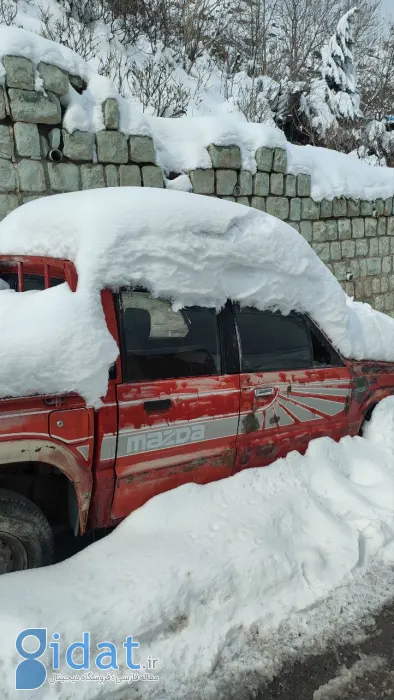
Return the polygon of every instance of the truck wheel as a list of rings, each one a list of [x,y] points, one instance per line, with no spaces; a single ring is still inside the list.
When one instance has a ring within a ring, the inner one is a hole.
[[[48,521],[40,509],[32,502],[26,498],[14,492],[0,489],[0,574],[7,573],[49,565],[53,562],[54,551],[53,534]]]

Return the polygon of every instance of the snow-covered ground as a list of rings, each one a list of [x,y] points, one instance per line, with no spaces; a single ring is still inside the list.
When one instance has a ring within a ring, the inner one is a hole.
[[[14,691],[14,670],[20,659],[15,650],[15,637],[26,627],[47,627],[49,636],[58,631],[61,651],[68,643],[82,639],[83,631],[91,631],[93,649],[98,641],[110,640],[119,645],[119,671],[115,675],[128,676],[120,644],[128,634],[141,643],[133,659],[142,663],[150,656],[159,659],[155,670],[159,681],[133,683],[133,689],[109,680],[104,687],[97,682],[47,683],[28,697],[49,700],[121,699],[135,697],[137,684],[140,697],[179,699],[230,697],[224,690],[231,681],[233,693],[238,681],[249,686],[278,673],[285,659],[319,652],[332,637],[347,640],[359,622],[392,595],[394,552],[394,396],[379,403],[365,431],[365,437],[343,438],[338,444],[326,437],[311,442],[304,458],[294,451],[268,468],[244,471],[229,479],[204,486],[189,484],[155,498],[131,516],[112,534],[67,561],[49,568],[13,574],[0,578],[0,598],[5,601],[0,614],[0,684],[2,700],[28,695]],[[69,673],[61,660],[59,673]]]

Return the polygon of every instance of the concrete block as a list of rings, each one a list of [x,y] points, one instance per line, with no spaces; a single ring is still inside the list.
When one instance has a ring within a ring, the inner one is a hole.
[[[80,166],[82,190],[91,189],[101,188],[105,187],[104,172],[104,167],[100,164],[84,164]]]
[[[325,242],[327,239],[327,231],[326,222],[322,221],[314,221],[313,224],[312,228],[313,232],[313,241],[321,242]]]
[[[37,124],[32,124],[20,122],[16,122],[14,126],[15,145],[17,154],[22,157],[27,157],[39,159],[41,155],[40,148],[40,140]]]
[[[289,217],[291,221],[300,221],[301,217],[301,199],[299,198],[293,198],[291,199],[290,200],[290,217]]]
[[[105,128],[111,130],[115,130],[119,129],[120,120],[120,116],[118,103],[115,98],[107,98],[103,105],[103,112]]]
[[[333,215],[333,203],[331,200],[323,199],[320,203],[320,217],[323,218],[331,218]]]
[[[10,160],[6,159],[0,159],[0,192],[13,192],[16,188],[16,180],[15,169],[13,164]]]
[[[297,196],[297,183],[296,176],[290,174],[285,176],[285,196],[293,198]]]
[[[150,136],[138,135],[131,135],[128,142],[129,148],[129,161],[136,163],[148,163],[155,164],[156,160],[155,148],[153,140]]]
[[[343,262],[337,262],[339,263],[334,263],[333,270],[335,276],[338,281],[346,281],[347,273],[347,264]]]
[[[391,216],[392,212],[393,204],[393,198],[391,197],[384,200],[384,204],[383,215],[389,217],[387,216]]]
[[[216,193],[219,195],[232,195],[238,179],[237,172],[233,170],[222,169],[216,171]]]
[[[312,243],[312,222],[308,221],[301,221],[300,224],[300,232],[301,234],[308,243]]]
[[[285,149],[275,148],[274,152],[273,167],[273,172],[286,173],[287,169],[287,154]]]
[[[378,217],[383,216],[384,214],[384,209],[385,207],[383,199],[378,199],[374,201],[373,214]]]
[[[2,60],[6,73],[6,83],[8,87],[19,88],[26,90],[34,90],[35,86],[35,72],[33,64],[29,59],[18,56],[9,56],[3,56]]]
[[[280,219],[284,220],[288,219],[289,215],[289,200],[284,197],[275,197],[271,196],[267,198],[266,205],[266,212]]]
[[[119,185],[119,181],[118,172],[117,166],[113,165],[106,165],[105,168],[106,187],[115,187]]]
[[[363,238],[365,233],[364,224],[364,219],[362,218],[354,218],[351,220],[352,228],[352,237],[355,238]]]
[[[13,155],[14,147],[11,128],[7,125],[0,125],[0,158],[11,159]]]
[[[303,198],[301,208],[301,215],[302,219],[310,220],[314,220],[319,219],[320,215],[320,203],[315,201],[310,198]]]
[[[78,166],[70,163],[49,163],[47,164],[50,187],[54,192],[65,192],[76,191],[80,189],[80,176]]]
[[[252,175],[249,171],[242,170],[239,175],[239,195],[242,196],[251,195],[253,192],[253,180]]]
[[[337,240],[338,236],[338,229],[337,220],[333,219],[329,220],[325,220],[326,232],[326,236],[328,241],[333,241]]]
[[[6,106],[5,99],[4,90],[0,85],[0,120],[4,120],[6,116]]]
[[[93,161],[94,135],[93,133],[77,130],[72,133],[70,133],[63,128],[63,145],[64,143],[63,152],[65,157],[71,160],[82,161]]]
[[[308,174],[298,174],[297,177],[297,192],[298,196],[303,197],[310,197],[311,193],[311,176]]]
[[[319,258],[325,263],[330,261],[330,244],[328,243],[313,243],[312,246]]]
[[[342,254],[341,249],[341,245],[339,241],[335,241],[330,243],[330,259],[333,261],[337,261],[341,260]]]
[[[0,194],[0,221],[9,213],[18,207],[18,197],[14,194]]]
[[[254,196],[252,197],[251,198],[251,207],[255,208],[261,211],[266,211],[266,199],[262,197],[258,196]]]
[[[367,217],[366,219],[365,217],[365,236],[368,237],[373,237],[377,235],[377,220],[374,218]]]
[[[352,199],[348,199],[347,202],[347,216],[350,217],[359,217],[360,215],[360,201],[358,200]]]
[[[378,218],[377,223],[377,235],[380,236],[386,236],[387,234],[387,226],[388,218],[382,216]]]
[[[194,193],[203,194],[214,194],[215,190],[215,184],[214,169],[196,169],[189,172],[189,176],[192,184]]]
[[[36,124],[40,123],[45,124],[57,124],[61,122],[61,110],[59,98],[49,91],[46,96],[40,92],[10,88],[9,91],[10,105],[13,121],[27,122]]]
[[[394,236],[394,216],[390,216],[387,220],[387,235],[390,236]]]
[[[157,166],[153,165],[146,165],[142,167],[142,178],[143,186],[148,187],[160,188],[164,186],[163,180],[163,176],[161,168]]]
[[[280,196],[284,194],[284,177],[282,173],[272,173],[270,176],[270,193],[274,195]]]
[[[373,212],[373,203],[370,201],[365,200],[361,200],[360,205],[360,215],[363,217],[372,216]]]
[[[369,253],[370,257],[378,256],[379,252],[379,249],[378,238],[372,238],[374,239],[369,239],[370,245]]]
[[[115,131],[101,131],[96,134],[97,152],[98,161],[104,163],[113,163],[120,164],[127,163],[129,159],[127,137],[122,133]]]
[[[42,163],[32,160],[25,159],[20,161],[17,165],[19,188],[22,193],[42,193],[46,192],[46,186],[44,170]]]
[[[234,145],[222,146],[212,144],[208,146],[208,152],[211,158],[213,168],[218,169],[226,169],[241,170],[241,156],[239,147]]]
[[[379,254],[381,257],[386,256],[390,254],[390,240],[392,240],[388,237],[380,237],[382,238],[378,238],[378,246]]]
[[[380,275],[381,271],[381,265],[382,267],[381,259],[377,257],[367,258],[367,274],[370,275]]]
[[[334,198],[333,203],[333,216],[336,218],[342,217],[346,217],[347,215],[347,203],[346,199],[342,197],[343,198]]]
[[[346,258],[352,258],[355,256],[356,248],[355,241],[351,240],[344,240],[341,242],[341,246],[342,256]]]
[[[41,62],[38,66],[38,71],[44,83],[44,89],[60,96],[68,94],[69,89],[69,81],[68,74],[58,67],[47,63]]]
[[[269,193],[270,177],[267,173],[258,171],[253,177],[253,194],[257,196],[263,197],[268,196]]]
[[[141,174],[140,169],[138,165],[121,165],[119,169],[120,181],[120,186],[141,186]]]
[[[356,255],[359,257],[363,257],[368,255],[369,247],[369,239],[360,239],[355,242],[356,246]]]
[[[338,219],[337,223],[338,229],[338,236],[340,240],[350,239],[351,237],[351,221],[347,219]]]
[[[257,170],[265,172],[271,172],[273,167],[273,157],[274,153],[273,149],[263,147],[257,149],[255,154],[256,160]]]

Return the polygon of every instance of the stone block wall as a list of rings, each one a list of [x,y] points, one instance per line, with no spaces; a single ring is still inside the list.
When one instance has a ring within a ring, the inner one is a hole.
[[[46,63],[35,65],[25,58],[6,55],[2,60],[6,73],[5,85],[0,87],[0,220],[16,207],[34,198],[56,193],[111,186],[139,186],[164,187],[166,180],[158,164],[152,137],[122,133],[119,129],[120,119],[118,101],[110,97],[102,103],[103,129],[95,134],[82,131],[67,132],[63,123],[65,108],[61,100],[68,92],[70,84],[80,93],[87,87],[82,79]],[[348,294],[394,316],[394,216],[393,199],[370,201],[362,201],[339,198],[317,202],[311,198],[311,182],[309,174],[288,174],[286,150],[264,147],[255,152],[257,173],[242,169],[241,151],[237,145],[222,146],[213,144],[208,147],[211,167],[188,172],[193,192],[230,200],[265,211],[287,222],[300,233],[332,271]]]
[[[69,132],[63,128],[62,119],[65,110],[60,99],[68,92],[70,83],[80,92],[84,87],[83,81],[77,76],[71,76],[57,67],[42,63],[35,67],[27,58],[7,56],[2,59],[6,72],[5,87],[0,87],[0,219],[19,205],[32,199],[50,194],[102,187],[124,185],[164,187],[164,178],[161,168],[156,165],[156,156],[152,138],[139,135],[127,135],[119,131],[119,110],[117,100],[109,97],[102,105],[104,129],[96,134],[80,131]],[[36,69],[42,82],[43,91],[36,91]]]
[[[283,149],[260,148],[256,151],[257,172],[253,174],[241,169],[241,156],[238,146],[212,146],[208,148],[213,168],[192,170],[189,174],[194,192],[219,197],[257,208],[285,221],[299,232],[331,270],[348,294],[358,300],[366,301],[379,310],[394,316],[394,198],[369,201],[338,198],[316,202],[311,197],[311,178],[308,174],[288,175],[286,153]]]

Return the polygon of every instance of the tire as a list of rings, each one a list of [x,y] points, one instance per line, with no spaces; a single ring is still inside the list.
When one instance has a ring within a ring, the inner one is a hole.
[[[53,534],[48,521],[40,509],[31,501],[15,492],[0,489],[0,574],[46,566],[54,562],[54,545]]]

